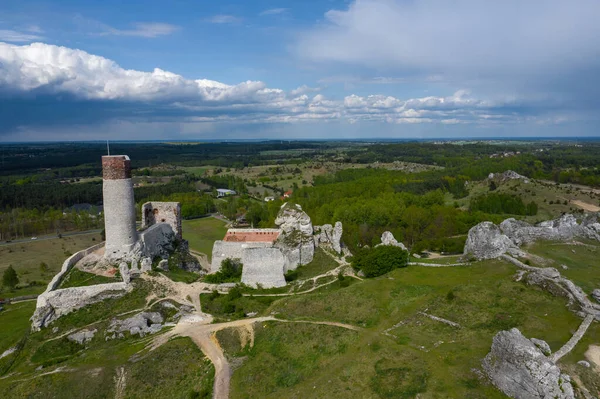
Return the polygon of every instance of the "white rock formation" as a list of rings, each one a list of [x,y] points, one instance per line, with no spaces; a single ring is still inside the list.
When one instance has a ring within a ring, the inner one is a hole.
[[[335,252],[339,254],[340,252],[341,254],[341,240],[343,232],[343,227],[341,222],[339,221],[338,220],[335,224],[333,231],[333,236],[331,242],[332,247]]]
[[[303,211],[300,205],[295,204],[285,203],[282,207],[274,223],[279,226],[281,232],[274,246],[280,249],[285,259],[284,272],[291,270],[295,270],[299,265],[304,265],[309,263],[313,260],[315,247],[313,236],[313,228],[310,217]]]
[[[241,282],[256,289],[259,284],[264,288],[282,287],[286,285],[284,274],[284,268],[285,260],[282,252],[276,248],[249,248],[244,251],[241,260],[243,265]]]
[[[140,264],[141,268],[140,269],[141,273],[143,273],[148,272],[152,270],[152,262],[151,258],[147,257],[143,258]]]
[[[464,256],[472,256],[478,259],[490,259],[498,257],[508,252],[513,252],[518,251],[518,247],[505,235],[501,232],[500,228],[491,222],[483,222],[470,229],[465,243],[464,252]]]
[[[314,236],[314,242],[316,248],[322,245],[330,246],[332,250],[339,254],[342,252],[341,239],[343,231],[342,223],[338,221],[335,223],[335,227],[330,224],[326,224],[321,226],[314,226],[315,235]]]
[[[488,179],[497,179],[501,181],[504,181],[522,179],[525,183],[529,183],[529,179],[526,177],[515,172],[511,170],[508,170],[504,172],[500,174],[500,173],[495,174],[491,172],[488,176]]]
[[[69,340],[77,343],[83,345],[91,341],[97,331],[97,329],[92,330],[84,329],[69,335],[67,337],[68,341]]]
[[[386,231],[382,234],[381,239],[381,243],[376,245],[376,247],[381,246],[394,246],[402,248],[403,250],[407,250],[407,249],[403,243],[397,241],[391,232],[387,231]]]
[[[600,224],[597,214],[587,215],[580,224],[573,215],[566,214],[557,219],[548,221],[534,225],[511,218],[507,219],[497,226],[490,222],[483,222],[470,229],[465,245],[464,254],[473,256],[478,259],[488,259],[495,258],[505,253],[509,253],[518,256],[523,255],[518,246],[540,240],[570,240],[576,238],[585,238],[600,241]]]
[[[131,291],[132,286],[123,282],[121,283],[112,283],[70,288],[60,289],[44,293],[37,298],[36,309],[31,319],[32,323],[32,330],[37,331],[41,328],[47,326],[58,318],[73,311],[88,305],[96,303],[109,298],[121,297]]]
[[[106,333],[113,333],[112,339],[120,336],[119,333],[128,332],[132,335],[138,335],[143,336],[146,334],[151,334],[160,331],[162,328],[163,318],[161,314],[157,312],[142,312],[123,320],[113,319]]]
[[[124,262],[119,263],[119,272],[124,283],[129,284],[131,280],[131,277],[128,265]]]
[[[562,374],[559,368],[551,361],[542,352],[533,342],[522,335],[518,329],[514,328],[509,331],[501,331],[494,338],[490,353],[483,359],[483,368],[494,385],[508,396],[517,399],[530,399],[534,398],[545,399],[555,398],[560,399],[575,399],[574,392],[568,375]]]

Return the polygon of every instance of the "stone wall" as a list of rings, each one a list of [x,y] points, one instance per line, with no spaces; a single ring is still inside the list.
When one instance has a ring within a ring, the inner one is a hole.
[[[141,253],[137,258],[146,257],[153,259],[156,257],[168,258],[175,248],[176,236],[170,224],[166,223],[159,223],[151,226],[146,230],[139,233],[139,241]]]
[[[145,229],[157,223],[168,223],[172,228],[178,238],[182,239],[182,233],[181,206],[179,202],[148,202],[142,205],[142,229]]]
[[[281,251],[276,248],[247,248],[243,250],[241,261],[243,265],[242,276],[241,282],[255,288],[259,285],[265,288],[281,287],[286,285],[284,274],[284,257]]]
[[[218,240],[213,244],[211,267],[210,272],[214,273],[219,271],[221,267],[221,262],[226,259],[242,259],[244,251],[249,248],[265,248],[272,247],[272,243],[268,242],[229,242]]]
[[[68,258],[64,261],[60,271],[56,274],[48,285],[44,293],[52,291],[58,288],[64,277],[72,268],[78,261],[82,259],[86,256],[95,251],[103,247],[105,243],[101,243],[91,247],[77,252]]]

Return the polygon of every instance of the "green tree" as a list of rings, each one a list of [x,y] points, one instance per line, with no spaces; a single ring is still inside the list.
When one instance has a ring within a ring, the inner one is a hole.
[[[352,264],[354,268],[362,271],[366,277],[376,277],[384,274],[401,267],[406,267],[408,263],[408,252],[396,246],[381,246],[370,249],[363,249],[354,256]]]
[[[19,279],[17,274],[11,264],[4,272],[3,277],[3,285],[10,288],[10,289],[14,289],[19,283]]]

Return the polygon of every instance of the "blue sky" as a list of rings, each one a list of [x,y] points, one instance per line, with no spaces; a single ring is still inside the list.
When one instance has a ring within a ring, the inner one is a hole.
[[[26,1],[3,0],[0,4],[0,141],[39,140],[258,138],[482,137],[505,136],[600,136],[600,3],[596,0],[506,0],[499,2],[476,0],[228,1]]]

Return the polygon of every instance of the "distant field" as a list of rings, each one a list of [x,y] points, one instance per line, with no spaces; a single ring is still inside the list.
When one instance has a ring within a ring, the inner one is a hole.
[[[183,221],[183,238],[189,241],[190,249],[206,254],[210,261],[211,258],[214,241],[223,239],[227,230],[225,226],[227,224],[223,221],[212,217]]]
[[[47,284],[50,280],[60,269],[65,259],[72,254],[101,242],[101,237],[99,233],[92,233],[53,239],[11,244],[0,247],[0,274],[11,265],[16,270],[22,286],[35,280]],[[33,294],[43,292],[45,287],[41,285],[36,287],[29,287],[10,292],[2,292],[1,296],[8,297]],[[48,267],[45,273],[40,266],[43,261]]]
[[[533,201],[538,205],[538,214],[534,216],[523,217],[527,222],[536,222],[555,218],[566,212],[574,212],[582,209],[590,211],[597,209],[600,199],[600,194],[595,193],[588,188],[586,189],[566,184],[556,185],[550,182],[530,181],[528,184],[521,180],[511,180],[499,184],[495,192],[500,193],[516,194],[522,197],[523,201],[526,203]],[[462,206],[468,209],[470,199],[477,196],[489,193],[489,184],[486,180],[473,183],[468,197],[455,201]]]

